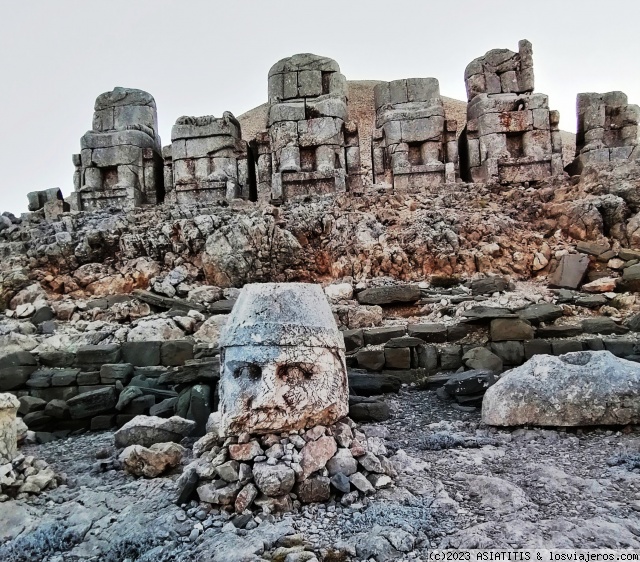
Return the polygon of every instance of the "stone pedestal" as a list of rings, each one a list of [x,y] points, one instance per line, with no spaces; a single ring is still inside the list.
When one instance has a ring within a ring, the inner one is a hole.
[[[20,404],[18,400],[14,395],[7,393],[0,393],[0,464],[5,464],[11,462],[17,455],[17,436],[16,415]]]

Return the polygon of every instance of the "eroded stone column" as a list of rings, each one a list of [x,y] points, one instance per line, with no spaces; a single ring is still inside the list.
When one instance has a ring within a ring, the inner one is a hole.
[[[17,436],[16,415],[20,404],[18,400],[14,395],[7,393],[0,393],[0,464],[5,464],[11,462],[17,455]]]

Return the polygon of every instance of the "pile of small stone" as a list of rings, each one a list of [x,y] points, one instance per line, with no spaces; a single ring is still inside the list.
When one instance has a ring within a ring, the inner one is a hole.
[[[386,441],[389,432],[383,427],[365,426],[360,429],[348,417],[329,427],[317,426],[307,430],[257,436],[247,433],[222,440],[214,433],[210,433],[195,443],[193,450],[195,460],[186,467],[184,474],[185,482],[191,474],[192,482],[197,478],[197,496],[201,502],[217,505],[239,514],[248,513],[257,508],[264,513],[283,512],[298,509],[304,504],[335,500],[347,507],[379,489],[391,486],[397,473],[388,456]]]
[[[27,456],[20,454],[10,462],[0,465],[0,502],[5,502],[13,498],[18,500],[25,499],[32,495],[37,495],[44,491],[57,488],[62,480],[44,460],[37,459],[33,456]]]

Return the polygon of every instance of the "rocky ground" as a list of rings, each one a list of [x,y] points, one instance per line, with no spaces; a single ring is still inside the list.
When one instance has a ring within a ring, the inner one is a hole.
[[[24,447],[21,452],[46,460],[58,474],[66,475],[66,483],[34,499],[6,502],[0,508],[0,559],[7,562],[29,561],[56,562],[79,560],[122,561],[157,561],[315,560],[421,560],[429,548],[640,548],[640,428],[634,426],[563,431],[534,429],[494,430],[481,425],[479,411],[441,401],[434,392],[405,386],[398,395],[386,396],[394,412],[390,420],[378,425],[395,457],[400,473],[393,486],[349,507],[333,503],[313,504],[287,516],[260,515],[231,519],[228,514],[193,503],[181,507],[173,504],[180,467],[168,476],[151,480],[131,477],[114,467],[115,449],[111,432],[86,434],[41,445]]]

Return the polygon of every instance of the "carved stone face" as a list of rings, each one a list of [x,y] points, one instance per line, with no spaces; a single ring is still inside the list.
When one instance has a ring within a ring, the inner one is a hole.
[[[275,433],[334,423],[348,414],[348,386],[343,341],[321,287],[309,284],[285,283],[281,284],[255,284],[245,286],[221,335],[220,428],[221,435],[237,435],[244,432],[257,433]]]
[[[346,366],[338,351],[319,347],[279,346],[243,346],[226,348],[222,357],[224,386],[220,406],[225,434],[236,434],[248,431],[255,433],[279,432],[331,423],[347,414],[349,409],[344,407],[344,397],[348,392],[346,386]]]

